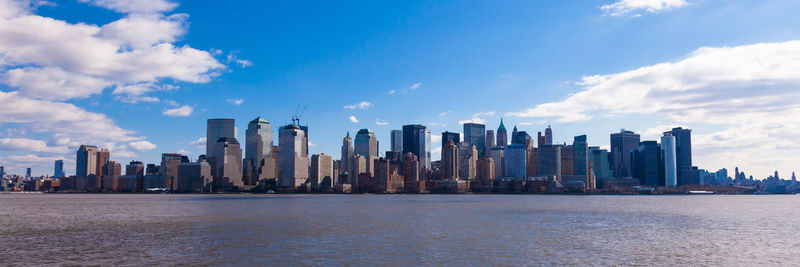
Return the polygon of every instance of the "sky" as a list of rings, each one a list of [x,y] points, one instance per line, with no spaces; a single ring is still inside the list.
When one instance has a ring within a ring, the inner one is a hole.
[[[9,172],[22,174],[30,166],[36,176],[53,174],[53,160],[64,159],[67,175],[75,173],[75,152],[81,144],[91,144],[111,150],[111,159],[124,165],[132,159],[158,164],[162,152],[184,153],[195,159],[205,151],[205,127],[207,118],[234,118],[242,141],[247,122],[262,115],[275,129],[290,122],[298,107],[306,107],[300,122],[309,126],[310,152],[338,156],[344,134],[366,127],[376,132],[382,152],[389,149],[389,132],[406,124],[424,124],[433,132],[433,159],[439,159],[441,131],[463,132],[463,122],[485,123],[488,129],[496,129],[502,117],[509,130],[515,126],[534,135],[551,124],[555,142],[572,142],[572,136],[587,134],[590,145],[608,147],[610,134],[624,128],[642,134],[642,140],[657,140],[663,132],[677,126],[692,129],[694,165],[712,171],[737,167],[759,179],[778,171],[787,179],[800,165],[800,20],[795,19],[800,2],[791,0],[614,0],[568,1],[268,1],[80,0],[44,1],[0,0],[0,163]]]

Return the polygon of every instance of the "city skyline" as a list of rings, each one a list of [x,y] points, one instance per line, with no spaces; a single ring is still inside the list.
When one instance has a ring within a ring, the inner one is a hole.
[[[693,129],[693,165],[712,170],[737,167],[761,179],[778,170],[785,178],[800,165],[800,149],[792,137],[800,134],[799,105],[790,101],[800,95],[795,86],[800,79],[794,72],[800,47],[796,21],[785,21],[800,4],[789,1],[767,1],[758,5],[744,1],[666,1],[655,7],[630,5],[636,1],[584,1],[564,3],[481,3],[457,4],[420,2],[352,4],[321,3],[308,8],[289,3],[257,3],[247,8],[232,3],[210,12],[207,2],[147,1],[123,3],[111,1],[66,1],[32,7],[28,2],[0,0],[0,27],[24,30],[3,32],[0,40],[20,40],[45,47],[32,53],[16,42],[0,42],[0,101],[8,107],[0,113],[0,161],[7,173],[53,174],[54,160],[63,160],[64,173],[75,174],[75,151],[83,144],[110,149],[111,160],[123,164],[135,159],[156,164],[163,153],[180,153],[195,159],[206,152],[204,131],[207,118],[234,118],[242,151],[248,122],[259,115],[272,123],[273,143],[278,144],[278,127],[289,124],[299,105],[308,107],[299,119],[310,127],[308,155],[325,153],[338,160],[342,136],[365,128],[374,131],[381,155],[390,148],[390,131],[415,122],[431,130],[431,160],[441,159],[441,132],[458,132],[464,141],[463,123],[480,122],[489,130],[497,130],[501,117],[506,128],[535,133],[552,124],[554,130],[553,143],[571,143],[573,137],[586,134],[589,146],[610,147],[608,135],[624,128],[641,135],[641,140],[660,140],[663,132],[678,126]],[[303,10],[322,19],[304,24],[304,16],[276,16],[254,21],[255,13]],[[145,60],[136,65],[117,49],[174,60],[171,67]],[[64,35],[36,38],[45,26],[57,27]],[[129,35],[132,28],[141,30],[135,39]],[[263,27],[265,34],[247,34]],[[75,49],[71,43],[94,50]],[[625,44],[614,38],[625,36]],[[159,22],[163,27],[146,27]]]

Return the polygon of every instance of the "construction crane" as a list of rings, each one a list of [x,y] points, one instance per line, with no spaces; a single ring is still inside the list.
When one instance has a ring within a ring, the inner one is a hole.
[[[292,116],[292,122],[295,124],[300,125],[300,118],[308,107],[306,104],[302,109],[301,111],[300,107],[302,106],[298,105],[296,110],[294,114]]]

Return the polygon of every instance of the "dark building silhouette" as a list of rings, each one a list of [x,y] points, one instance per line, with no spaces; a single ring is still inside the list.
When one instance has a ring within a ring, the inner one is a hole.
[[[637,149],[631,152],[633,177],[639,180],[641,185],[654,186],[664,186],[665,184],[663,177],[664,167],[661,150],[657,141],[644,141],[639,144]]]
[[[632,177],[633,174],[631,168],[632,161],[631,160],[631,151],[638,149],[638,145],[640,141],[640,136],[631,131],[621,130],[620,133],[614,133],[610,135],[611,152],[609,154],[613,176],[619,178],[628,177]]]
[[[691,137],[691,130],[678,127],[664,133],[676,137],[675,138],[677,177],[678,186],[693,184],[698,184],[700,181],[691,178],[696,175],[693,174]]]

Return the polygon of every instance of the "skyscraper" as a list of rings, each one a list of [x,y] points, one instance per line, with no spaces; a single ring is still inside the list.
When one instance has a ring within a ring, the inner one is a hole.
[[[472,145],[476,146],[478,151],[482,151],[486,150],[485,140],[486,130],[484,124],[472,123],[464,123],[463,127],[464,131],[464,141]]]
[[[549,177],[554,176],[557,181],[561,181],[561,146],[545,145],[537,148],[537,176],[545,177]]]
[[[546,145],[552,145],[553,143],[552,130],[549,124],[548,126],[545,130],[545,137]]]
[[[210,192],[212,188],[213,177],[212,176],[211,166],[205,161],[201,161],[197,162],[180,162],[179,167],[176,190],[179,192],[193,192],[197,193],[204,192]]]
[[[260,180],[265,179],[276,178],[275,172],[277,167],[272,159],[273,135],[271,124],[266,120],[261,117],[257,117],[248,123],[246,134],[245,164],[248,164],[247,168],[250,173],[244,173],[245,178],[244,185],[256,185]]]
[[[420,163],[420,169],[430,169],[431,164],[430,153],[430,131],[425,126],[419,125],[403,125],[403,154],[410,153],[414,154],[418,159]]]
[[[692,179],[693,175],[692,160],[691,130],[678,127],[664,133],[670,133],[675,139],[676,156],[677,178],[677,182],[680,187],[682,185],[695,184],[699,182]]]
[[[445,145],[442,150],[442,179],[458,179],[458,174],[459,170],[458,165],[459,162],[458,149],[455,144],[454,141],[450,140]]]
[[[520,144],[505,145],[504,156],[504,177],[512,178],[518,180],[524,180],[526,177],[527,152],[524,145]]]
[[[217,140],[215,148],[212,153],[213,157],[209,157],[209,162],[211,166],[214,177],[214,185],[215,189],[234,190],[235,188],[244,186],[242,171],[243,171],[242,163],[243,163],[240,144],[236,138],[232,138],[222,137]]]
[[[332,189],[335,184],[334,178],[333,167],[333,158],[329,155],[323,153],[321,154],[316,154],[312,155],[311,160],[311,167],[310,180],[312,188],[319,190],[322,189]]]
[[[355,140],[354,147],[354,153],[373,159],[377,158],[378,154],[379,154],[378,141],[373,131],[366,129],[360,129],[357,133]]]
[[[638,145],[640,141],[640,136],[630,131],[623,130],[618,133],[614,133],[610,135],[610,144],[611,150],[610,155],[611,166],[614,177],[620,178],[627,177],[632,177],[633,174],[631,168],[632,161],[631,160],[631,151],[638,149]]]
[[[54,166],[54,177],[58,178],[65,177],[65,172],[64,174],[63,167],[64,161],[62,160],[56,160]]]
[[[159,173],[164,180],[164,186],[171,189],[176,190],[177,188],[177,181],[178,177],[179,165],[183,162],[189,162],[188,157],[182,155],[177,153],[162,153],[161,162],[159,170]]]
[[[291,124],[281,127],[279,134],[279,159],[280,181],[280,186],[295,189],[304,184],[308,177],[309,158],[304,147],[306,139],[305,134],[301,127],[295,124]]]
[[[542,132],[537,132],[537,146],[541,146],[546,145],[546,139],[544,135],[542,135]]]
[[[517,131],[517,132],[513,134],[511,142],[511,144],[516,144],[525,146],[526,144],[531,143],[532,143],[532,139],[530,135],[525,131]]]
[[[478,151],[483,155],[489,155],[492,148],[496,146],[495,139],[494,131],[492,130],[487,130],[486,135],[486,142],[485,140],[486,149],[483,151]]]
[[[506,146],[508,143],[508,134],[503,122],[503,119],[501,118],[500,124],[497,130],[497,134],[496,143],[497,146]]]
[[[494,175],[493,179],[504,176],[504,151],[505,147],[501,147],[497,146],[497,147],[492,148],[489,157],[493,158],[494,168]]]
[[[604,149],[600,149],[599,147],[594,146],[589,148],[589,161],[591,162],[593,173],[597,182],[597,187],[602,187],[605,180],[609,179],[613,176],[613,172],[611,171],[609,159],[609,155],[608,151]]]
[[[670,134],[672,133],[665,133],[661,138],[661,151],[663,159],[664,165],[665,186],[672,187],[677,187],[677,167],[676,154],[675,137]]]
[[[87,177],[90,175],[97,175],[97,153],[99,150],[96,146],[90,145],[81,145],[77,151],[76,160],[76,177]]]
[[[588,164],[589,166],[588,157],[588,150],[587,135],[581,135],[579,136],[575,136],[573,142],[574,164],[573,169],[575,175],[589,175]]]
[[[465,142],[461,142],[458,146],[459,154],[459,178],[464,179],[471,180],[476,178],[477,174],[477,162],[479,155],[476,147]],[[487,135],[487,139],[490,137]]]
[[[402,140],[403,142],[403,135],[402,130],[392,130],[391,133],[391,151],[397,151],[402,152],[403,150],[403,145]]]
[[[661,149],[656,141],[641,141],[637,149],[632,152],[632,158],[633,166],[632,164],[633,177],[639,180],[642,185],[655,186],[664,185],[661,174],[665,165],[661,159]]]
[[[451,141],[455,144],[457,145],[461,142],[459,133],[456,133],[446,131],[442,133],[442,141],[441,139],[442,145],[442,149]]]
[[[31,178],[31,168],[29,167],[27,168],[26,169],[26,178]]]
[[[216,119],[208,119],[207,122],[206,150],[206,155],[209,159],[212,155],[215,149],[217,140],[224,137],[227,138],[237,138],[237,130],[235,126],[235,119],[219,118]]]
[[[126,166],[125,171],[125,175],[128,176],[135,176],[139,177],[144,176],[144,166],[143,162],[139,161],[135,161],[133,160],[127,165]]]
[[[352,167],[351,159],[352,160],[354,153],[353,142],[350,136],[348,131],[346,136],[343,139],[341,150],[340,167],[340,173],[349,172]]]

